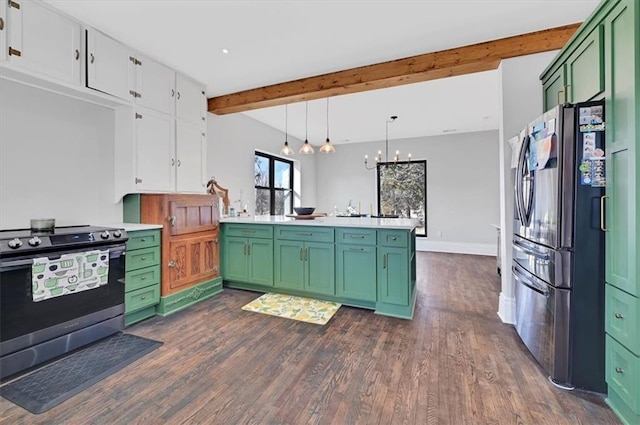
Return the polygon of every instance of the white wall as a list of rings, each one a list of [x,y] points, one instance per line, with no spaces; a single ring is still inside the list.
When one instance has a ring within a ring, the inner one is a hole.
[[[70,225],[100,223],[122,222],[122,205],[113,202],[114,160],[114,114],[112,110],[59,95],[0,79],[0,228],[29,228],[30,218],[55,217],[57,225]]]
[[[207,122],[208,130],[207,134],[208,148],[208,172],[210,176],[214,176],[220,185],[229,189],[231,204],[237,211],[240,206],[239,200],[242,192],[243,203],[248,204],[248,211],[253,214],[255,205],[254,186],[254,154],[255,150],[263,151],[277,156],[284,142],[284,133],[255,120],[245,115],[239,113],[219,116],[209,113]],[[316,202],[316,167],[315,158],[318,154],[308,156],[299,154],[297,150],[302,144],[298,139],[288,136],[289,145],[297,152],[294,156],[286,158],[294,161],[294,165],[300,176],[299,198],[294,200],[296,205],[314,206]]]
[[[496,253],[496,230],[489,225],[499,223],[499,198],[498,135],[497,130],[472,133],[455,134],[389,141],[389,150],[391,157],[396,150],[400,150],[402,159],[410,152],[414,160],[427,159],[427,238],[419,240],[420,248],[427,250],[463,252],[491,255]],[[376,170],[366,170],[363,164],[365,153],[371,158],[380,150],[384,151],[384,142],[378,142],[337,145],[337,154],[317,157],[317,175],[318,179],[317,206],[320,211],[332,212],[335,204],[341,212],[345,210],[350,200],[356,209],[359,201],[363,213],[368,213],[371,203],[376,214]]]
[[[513,232],[513,206],[514,198],[513,193],[514,175],[510,167],[511,150],[508,144],[508,140],[519,133],[528,123],[543,113],[542,88],[539,76],[556,55],[557,51],[519,57],[502,61],[499,68],[500,90],[500,171],[500,224],[502,232],[501,247],[502,276],[498,315],[506,323],[515,323],[515,302],[511,271],[512,254],[511,247],[511,236]]]

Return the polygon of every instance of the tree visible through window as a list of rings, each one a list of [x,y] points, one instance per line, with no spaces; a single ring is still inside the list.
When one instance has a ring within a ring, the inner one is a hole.
[[[378,211],[383,215],[417,218],[420,222],[415,234],[426,236],[426,160],[419,161],[379,163],[377,168],[378,176]]]
[[[266,154],[261,152],[256,152],[254,163],[255,191],[255,215],[283,215],[292,213],[293,203],[293,162]]]

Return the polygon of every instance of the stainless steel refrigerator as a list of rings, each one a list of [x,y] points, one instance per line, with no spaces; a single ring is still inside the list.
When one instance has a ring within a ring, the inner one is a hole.
[[[560,105],[530,123],[521,135],[515,180],[515,202],[512,268],[516,302],[516,331],[554,384],[564,388],[580,388],[591,391],[606,392],[604,341],[604,235],[602,211],[605,179],[604,156],[604,102],[589,102],[572,105]]]

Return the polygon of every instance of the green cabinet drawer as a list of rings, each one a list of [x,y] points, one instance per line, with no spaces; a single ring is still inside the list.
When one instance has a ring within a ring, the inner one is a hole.
[[[326,227],[304,226],[290,225],[292,226],[276,226],[276,238],[282,240],[306,241],[315,242],[334,242],[334,229]]]
[[[376,230],[369,229],[351,228],[339,228],[335,230],[336,234],[336,243],[343,243],[365,245],[376,245]]]
[[[635,414],[640,414],[640,358],[636,356],[608,335],[606,341],[606,380],[610,389],[613,389],[617,394],[630,408]]]
[[[150,248],[142,249],[131,251],[126,251],[126,265],[125,270],[127,272],[150,266],[156,265],[160,263],[160,247],[154,247]]]
[[[125,294],[125,313],[133,312],[159,303],[160,299],[160,289],[159,285],[154,285],[126,293]]]
[[[151,285],[160,283],[160,265],[158,265],[127,272],[125,276],[125,292],[129,292],[135,290]]]
[[[391,230],[378,230],[378,245],[389,247],[407,247],[409,238],[408,237],[409,233],[407,231]]]
[[[160,245],[160,230],[145,230],[141,231],[133,231],[128,233],[129,237],[128,241],[126,242],[126,246],[128,251],[139,249],[152,247]]]
[[[605,299],[605,324],[607,333],[635,354],[640,356],[640,342],[639,340],[640,328],[638,312],[640,309],[640,299],[626,293],[608,284],[605,287],[606,294]]]
[[[223,226],[223,231],[226,236],[246,237],[257,238],[265,238],[269,239],[273,237],[273,226],[267,225],[253,224],[228,224],[224,223]]]

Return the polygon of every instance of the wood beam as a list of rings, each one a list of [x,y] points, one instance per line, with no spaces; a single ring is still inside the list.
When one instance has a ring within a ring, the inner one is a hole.
[[[544,52],[562,48],[579,27],[580,23],[568,25],[441,51],[320,75],[215,97],[208,99],[208,111],[220,115],[340,95],[360,92],[496,69],[502,59]]]

